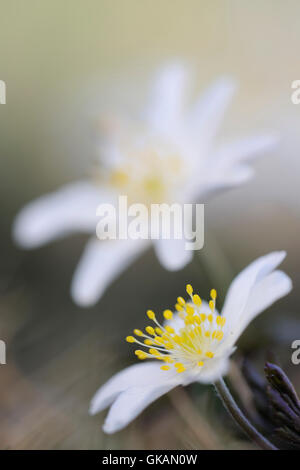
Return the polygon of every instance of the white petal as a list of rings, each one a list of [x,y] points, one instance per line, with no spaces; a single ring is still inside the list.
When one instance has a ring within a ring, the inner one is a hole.
[[[251,179],[254,175],[254,169],[249,166],[244,164],[240,164],[235,166],[235,167],[223,169],[222,172],[216,169],[216,173],[211,183],[211,187],[214,187],[213,192],[211,189],[209,194],[213,193],[211,192],[216,193],[230,189],[241,185],[245,183]]]
[[[13,231],[13,235],[17,243],[21,246],[27,248],[33,248],[41,245],[51,240],[64,235],[73,231],[91,232],[96,230],[97,219],[96,214],[96,208],[102,202],[111,202],[112,196],[95,186],[86,181],[79,181],[79,182],[68,184],[55,192],[41,197],[25,206],[19,213],[14,222]]]
[[[254,287],[248,300],[245,312],[246,316],[250,316],[252,319],[260,313],[261,311],[266,309],[270,306],[276,301],[289,293],[292,289],[292,281],[283,271],[277,270],[267,276],[262,280]]]
[[[113,240],[103,241],[93,238],[87,245],[82,256],[73,278],[71,290],[74,301],[81,306],[89,306],[95,304],[110,283],[122,273],[140,254],[148,245],[148,240]]]
[[[248,181],[253,176],[254,172],[251,167],[244,165],[240,165],[231,169],[227,169],[222,172],[218,172],[203,170],[200,180],[196,172],[194,178],[184,189],[181,194],[181,200],[191,203],[198,202],[202,204],[207,202],[213,197],[226,190],[230,189]]]
[[[158,239],[154,245],[156,254],[160,262],[167,270],[174,271],[181,269],[185,266],[192,260],[193,254],[193,250],[186,250],[185,245],[186,242],[185,239],[172,239],[168,240],[162,239]]]
[[[292,283],[290,278],[282,271],[277,270],[268,275],[254,286],[250,294],[244,310],[240,318],[239,324],[234,327],[229,343],[234,344],[252,320],[259,314],[271,306],[275,302],[289,293],[292,288]]]
[[[269,150],[275,147],[279,140],[277,136],[270,134],[268,135],[263,135],[237,140],[229,144],[223,145],[220,149],[216,151],[213,157],[213,165],[218,168],[231,167],[242,162],[248,161]]]
[[[226,337],[229,333],[232,338],[234,334],[233,332],[237,329],[243,315],[246,310],[248,302],[249,302],[253,299],[252,294],[255,293],[255,290],[265,279],[282,261],[286,255],[286,253],[282,251],[280,252],[274,252],[259,258],[253,262],[236,277],[229,288],[225,301],[222,313],[226,318],[226,322],[224,330],[224,334]]]
[[[194,181],[190,181],[190,184],[184,188],[180,195],[180,200],[188,203],[196,204],[194,203],[204,204],[214,197],[221,193],[247,182],[252,177],[254,172],[252,168],[240,165],[241,166],[235,168],[231,171],[225,171],[222,175],[216,174],[215,175],[211,173],[206,177],[204,172],[200,181],[195,178]]]
[[[96,414],[109,406],[121,392],[126,391],[129,387],[146,386],[146,387],[165,380],[166,376],[164,375],[165,371],[160,370],[161,363],[156,362],[145,362],[136,364],[125,369],[116,374],[105,384],[99,389],[92,399],[89,410],[90,414]]]
[[[161,363],[157,362],[144,362],[127,368],[117,374],[104,385],[98,391],[93,398],[90,407],[90,413],[94,414],[104,409],[112,403],[113,403],[107,417],[103,428],[105,432],[112,433],[117,431],[124,427],[131,421],[145,408],[158,397],[167,392],[181,383],[182,377],[177,373],[173,371],[161,371]]]
[[[227,374],[229,367],[229,360],[227,356],[224,357],[216,358],[205,362],[204,366],[202,368],[198,378],[198,382],[206,384],[215,382],[216,381],[223,376]]]
[[[205,160],[202,169],[194,172],[195,177],[191,179],[190,184],[184,189],[183,200],[190,201],[197,201],[205,202],[214,195],[218,193],[240,185],[246,182],[253,177],[254,171],[247,162],[251,160],[275,147],[278,142],[278,138],[274,135],[270,134],[239,140],[230,144],[222,146],[221,148],[212,154],[210,159]],[[201,176],[199,185],[199,173]]]
[[[149,405],[158,398],[180,384],[172,383],[168,383],[164,385],[156,385],[152,387],[133,387],[122,393],[113,404],[110,409],[103,428],[104,432],[109,433],[113,433],[122,429],[132,421]]]
[[[187,68],[181,63],[171,63],[161,69],[156,77],[150,101],[147,118],[152,128],[157,132],[168,133],[177,126],[182,110],[183,100],[187,77]]]
[[[191,113],[190,120],[196,145],[198,144],[200,153],[206,149],[211,141],[215,136],[221,123],[222,119],[235,91],[236,87],[234,80],[224,77],[215,82],[196,103]]]
[[[261,280],[278,266],[282,262],[286,255],[286,252],[282,251],[274,252],[267,255],[260,257],[254,261],[238,274],[231,284],[226,297],[222,313],[228,319],[235,315],[243,309],[248,299],[250,293],[255,283]]]

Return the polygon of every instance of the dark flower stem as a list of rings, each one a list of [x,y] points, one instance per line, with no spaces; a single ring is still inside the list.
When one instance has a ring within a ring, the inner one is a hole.
[[[248,420],[237,405],[230,392],[223,379],[222,378],[215,382],[214,385],[219,396],[225,407],[234,420],[248,436],[251,439],[261,448],[265,450],[279,450],[263,436],[257,430]]]

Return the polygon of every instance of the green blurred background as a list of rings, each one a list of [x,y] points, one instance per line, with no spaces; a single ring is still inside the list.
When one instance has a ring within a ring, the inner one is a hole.
[[[124,431],[112,436],[104,436],[101,430],[104,414],[90,418],[87,413],[90,399],[97,388],[116,371],[135,360],[123,338],[134,327],[142,325],[146,308],[167,308],[183,293],[186,282],[191,281],[205,297],[211,287],[218,287],[222,298],[232,277],[251,260],[274,249],[286,249],[288,253],[284,268],[294,281],[295,291],[254,322],[240,340],[241,352],[249,354],[261,370],[267,349],[275,352],[299,389],[300,385],[300,366],[291,366],[291,340],[300,338],[299,305],[299,194],[300,107],[291,103],[291,82],[300,78],[298,51],[300,43],[300,5],[298,1],[266,0],[127,0],[0,0],[0,78],[7,84],[7,105],[0,105],[1,216],[0,249],[0,338],[7,342],[7,365],[0,367],[0,448],[114,449],[149,448],[201,448],[201,419],[207,419],[218,437],[219,447],[242,448],[249,446],[220,409],[209,387],[191,387],[184,396],[175,394],[158,401]],[[226,117],[220,138],[236,137],[270,129],[280,132],[282,139],[277,150],[255,164],[256,176],[250,183],[216,199],[206,206],[206,233],[205,248],[191,265],[179,273],[168,273],[159,266],[152,251],[147,253],[114,283],[94,308],[80,309],[70,301],[69,288],[71,277],[85,242],[85,237],[75,236],[30,252],[22,252],[13,245],[10,232],[14,215],[28,201],[82,175],[95,155],[94,125],[97,112],[101,110],[101,96],[109,85],[121,90],[134,83],[140,84],[143,92],[153,68],[174,57],[191,61],[196,67],[196,92],[220,75],[231,74],[240,81],[240,89]],[[199,420],[192,425],[186,417],[193,415],[199,412]]]

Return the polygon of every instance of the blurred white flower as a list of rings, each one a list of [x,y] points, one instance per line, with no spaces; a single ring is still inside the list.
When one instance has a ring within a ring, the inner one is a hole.
[[[186,289],[191,299],[187,302],[180,296],[177,300],[175,315],[169,310],[164,311],[164,316],[167,321],[162,326],[158,321],[153,311],[148,311],[147,315],[156,324],[145,328],[145,334],[140,330],[133,330],[136,337],[130,336],[126,338],[129,343],[137,343],[147,350],[134,351],[138,358],[142,360],[148,358],[157,360],[131,366],[118,373],[103,386],[98,391],[93,398],[90,407],[90,413],[94,414],[111,405],[110,409],[103,428],[105,432],[112,433],[122,429],[152,402],[178,385],[187,385],[193,382],[208,383],[214,382],[227,373],[230,356],[235,349],[235,343],[248,325],[255,317],[279,299],[289,293],[292,287],[291,279],[283,272],[275,269],[285,257],[285,252],[273,252],[254,261],[234,279],[227,294],[221,316],[215,309],[216,290],[212,290],[209,305],[194,294],[191,284]]]
[[[223,78],[214,83],[202,97],[198,99],[188,112],[183,112],[184,94],[188,70],[181,64],[171,64],[161,69],[156,77],[148,105],[140,118],[134,121],[107,117],[101,121],[101,145],[99,149],[100,156],[92,179],[70,184],[27,205],[17,216],[13,228],[14,238],[20,246],[30,249],[44,244],[52,240],[73,232],[87,232],[94,235],[88,243],[75,273],[72,284],[72,296],[77,303],[83,306],[93,305],[100,297],[106,288],[151,242],[144,240],[100,241],[96,238],[96,208],[101,203],[117,203],[117,195],[127,195],[130,203],[135,202],[146,204],[163,202],[170,203],[188,203],[205,202],[209,196],[222,190],[239,185],[249,179],[254,174],[247,162],[259,153],[263,153],[274,145],[276,138],[271,135],[262,135],[242,140],[217,148],[213,145],[215,136],[235,88],[232,80]],[[155,250],[163,266],[170,270],[180,269],[191,260],[192,252],[185,250],[185,240],[161,239],[154,242]]]

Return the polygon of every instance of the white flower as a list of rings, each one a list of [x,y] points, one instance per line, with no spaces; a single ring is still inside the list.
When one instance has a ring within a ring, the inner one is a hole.
[[[235,343],[248,325],[255,317],[279,299],[289,293],[292,287],[291,279],[283,272],[275,269],[285,257],[285,252],[273,252],[254,261],[235,278],[228,291],[220,316],[215,309],[216,290],[212,290],[210,303],[202,302],[198,295],[193,293],[192,285],[187,285],[186,290],[190,297],[188,303],[181,297],[177,298],[176,313],[166,310],[163,315],[167,320],[163,326],[158,321],[153,311],[147,311],[147,316],[155,322],[154,327],[147,326],[144,333],[140,330],[134,330],[135,337],[131,336],[127,337],[127,342],[140,344],[145,349],[134,352],[140,360],[149,358],[157,360],[131,366],[118,373],[99,389],[93,398],[90,407],[90,413],[94,414],[111,406],[103,428],[105,432],[112,433],[122,429],[152,402],[178,385],[187,385],[192,382],[209,383],[214,382],[227,373],[230,356],[235,349]]]
[[[75,232],[85,232],[93,234],[83,254],[74,276],[71,289],[74,300],[82,306],[92,305],[98,300],[108,285],[143,251],[149,246],[150,240],[100,241],[96,238],[96,209],[100,203],[116,203],[118,194],[127,195],[130,202],[137,202],[146,204],[158,202],[181,203],[204,201],[214,193],[239,185],[249,179],[253,173],[248,161],[258,154],[268,150],[277,140],[271,135],[262,135],[237,141],[217,148],[212,144],[235,87],[230,79],[222,78],[210,87],[203,97],[197,100],[188,112],[183,113],[184,95],[187,73],[186,68],[179,64],[171,64],[162,69],[156,77],[149,103],[140,119],[136,121],[109,118],[103,119],[99,162],[93,178],[70,184],[27,205],[17,216],[13,228],[14,238],[20,246],[30,249],[44,244],[53,239]],[[192,252],[185,249],[185,240],[160,240],[154,242],[156,253],[163,266],[170,270],[180,269],[191,260]]]

